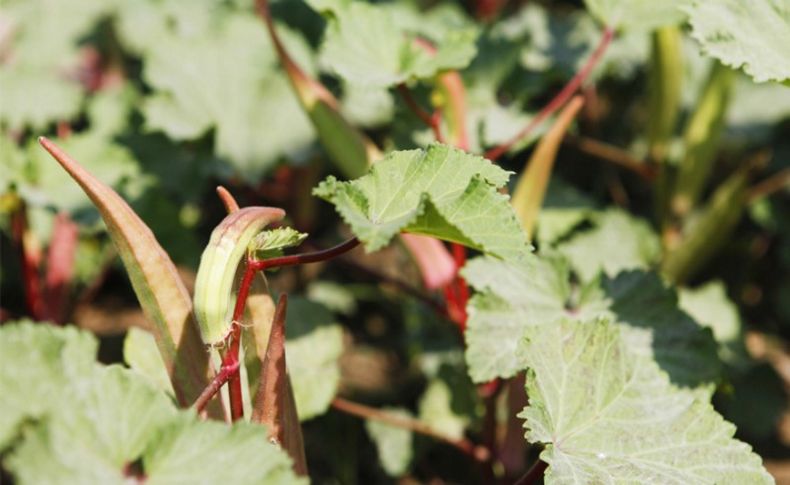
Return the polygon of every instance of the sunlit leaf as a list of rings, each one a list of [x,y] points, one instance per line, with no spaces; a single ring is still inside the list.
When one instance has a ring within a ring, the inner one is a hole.
[[[521,343],[520,351],[529,370],[526,381],[530,405],[519,415],[525,420],[527,440],[546,446],[540,458],[549,464],[545,479],[546,484],[643,483],[687,484],[692,483],[753,484],[774,482],[750,446],[733,438],[735,427],[721,418],[708,403],[686,390],[680,390],[671,385],[665,373],[647,356],[633,357],[627,340],[620,336],[622,329],[606,320],[579,322],[559,320],[554,325],[532,326]]]
[[[427,235],[459,243],[504,258],[517,258],[527,250],[528,245],[506,197],[495,190],[507,181],[508,173],[482,158],[439,144],[433,144],[426,150],[415,150],[394,152],[375,164],[369,174],[350,182],[341,182],[331,177],[320,184],[314,191],[316,195],[334,204],[337,210],[369,251],[375,251],[386,245],[399,231]]]
[[[790,11],[785,0],[756,0],[745,2],[734,0],[703,1],[695,0],[687,8],[692,29],[691,34],[701,45],[706,53],[720,60],[723,64],[736,68],[741,68],[757,82],[774,81],[782,81],[790,79],[790,55],[785,47],[790,43]]]

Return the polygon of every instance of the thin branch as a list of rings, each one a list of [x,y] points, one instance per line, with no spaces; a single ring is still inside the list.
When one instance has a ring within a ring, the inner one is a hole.
[[[634,173],[648,181],[654,180],[657,175],[657,171],[654,166],[646,162],[641,161],[631,155],[625,150],[618,147],[592,138],[580,136],[568,135],[565,141],[584,153],[604,160]]]
[[[456,439],[443,434],[437,431],[430,426],[418,420],[389,413],[375,408],[350,401],[337,396],[332,402],[332,407],[340,411],[365,419],[376,420],[391,426],[406,429],[436,439],[452,446],[481,463],[487,463],[491,457],[489,450],[484,447],[476,445],[466,438]]]
[[[216,395],[219,390],[229,379],[232,373],[238,371],[240,363],[238,363],[234,366],[222,366],[211,382],[196,400],[193,406],[198,414],[201,414],[210,400]]]
[[[435,138],[438,142],[443,143],[443,137],[440,125],[441,114],[438,110],[431,114],[421,108],[412,95],[408,87],[403,83],[397,85],[398,92],[411,111],[424,123],[433,131]]]
[[[548,464],[538,459],[528,471],[520,478],[513,485],[530,485],[543,476]]]
[[[26,306],[31,317],[35,320],[44,320],[47,312],[42,295],[42,288],[39,270],[42,256],[38,242],[34,235],[29,228],[26,204],[21,200],[12,214],[11,219],[12,236],[15,243],[18,247],[21,262],[23,286],[25,293]]]
[[[610,27],[606,27],[597,46],[585,64],[579,71],[547,105],[520,131],[516,135],[506,142],[485,152],[485,157],[493,161],[499,158],[518,142],[523,139],[549,116],[558,109],[564,105],[586,80],[602,58],[614,35],[614,30]]]
[[[756,184],[749,191],[747,197],[747,202],[752,203],[790,186],[790,168],[785,168]]]
[[[261,260],[251,260],[248,266],[255,271],[279,267],[306,264],[328,260],[347,252],[359,245],[359,240],[355,237],[340,244],[328,249],[313,252],[291,255],[277,257]]]

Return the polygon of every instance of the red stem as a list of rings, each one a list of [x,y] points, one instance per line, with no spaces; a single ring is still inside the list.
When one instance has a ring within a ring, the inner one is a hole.
[[[314,252],[284,256],[255,261],[250,261],[250,266],[256,270],[260,270],[278,267],[289,266],[318,262],[328,260],[347,252],[360,244],[359,240],[355,237],[329,249]]]
[[[442,144],[444,139],[442,134],[440,125],[441,115],[440,111],[435,111],[431,114],[421,108],[413,97],[410,90],[405,84],[401,83],[396,87],[399,93],[410,110],[424,123],[434,132],[435,139]]]
[[[65,323],[68,291],[73,274],[78,238],[78,227],[69,217],[66,213],[61,212],[56,217],[52,237],[47,255],[47,269],[45,281],[47,304],[47,317],[57,323],[61,324]]]
[[[43,320],[47,316],[42,295],[39,271],[41,255],[33,243],[28,227],[26,207],[24,203],[20,203],[12,218],[12,234],[20,252],[22,274],[26,305],[31,317],[35,320]]]
[[[545,107],[518,133],[508,141],[489,150],[485,154],[486,158],[493,161],[496,160],[509,150],[512,146],[525,137],[549,116],[565,104],[584,82],[602,58],[614,35],[614,30],[607,26],[604,31],[600,40],[594,51],[581,69]]]

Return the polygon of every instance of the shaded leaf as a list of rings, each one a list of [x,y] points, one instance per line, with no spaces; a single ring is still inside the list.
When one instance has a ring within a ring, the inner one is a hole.
[[[693,289],[684,288],[679,290],[679,303],[680,307],[702,325],[711,328],[714,336],[719,345],[719,353],[723,360],[733,363],[746,355],[742,340],[743,336],[741,320],[736,306],[727,296],[724,284],[720,281],[711,281],[700,287]]]
[[[519,262],[505,262],[486,257],[473,259],[464,268],[463,275],[478,292],[468,304],[469,319],[466,334],[466,358],[470,374],[475,382],[483,382],[496,377],[510,377],[525,367],[525,363],[516,351],[520,337],[533,326],[553,325],[560,319],[585,321],[598,317],[610,318],[620,327],[623,338],[629,342],[629,351],[636,355],[653,357],[675,383],[687,386],[704,386],[718,377],[719,369],[715,343],[710,333],[678,308],[676,294],[665,285],[657,275],[641,271],[624,272],[613,278],[602,277],[578,288],[571,284],[569,266],[563,258],[545,257],[531,257]]]
[[[322,414],[327,411],[332,400],[335,396],[340,382],[339,358],[343,350],[343,331],[327,308],[320,304],[298,297],[290,297],[286,326],[286,350],[288,358],[288,368],[300,421],[306,420]]]
[[[612,277],[625,269],[645,269],[657,262],[661,254],[660,244],[657,235],[645,221],[638,219],[619,209],[610,209],[603,212],[594,213],[591,217],[593,228],[573,236],[569,240],[558,245],[557,250],[567,257],[573,269],[583,281],[589,281],[601,272]]]

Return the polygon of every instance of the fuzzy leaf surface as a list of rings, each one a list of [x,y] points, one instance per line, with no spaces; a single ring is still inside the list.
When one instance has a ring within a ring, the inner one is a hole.
[[[95,363],[83,382],[73,382],[59,402],[59,407],[51,410],[47,420],[26,432],[8,460],[8,466],[20,483],[128,483],[129,464],[139,462],[148,483],[160,484],[173,483],[300,483],[292,473],[289,460],[285,454],[267,441],[264,428],[246,422],[229,427],[223,423],[199,421],[191,412],[178,412],[168,397],[154,388],[143,378],[119,366],[104,367]],[[240,460],[231,467],[225,465],[236,458]]]
[[[560,319],[584,321],[598,317],[609,318],[621,327],[622,335],[630,344],[629,351],[636,355],[654,358],[676,384],[693,387],[708,384],[718,376],[719,368],[715,342],[707,329],[702,328],[690,317],[679,309],[674,291],[666,287],[657,274],[636,270],[623,272],[614,277],[604,276],[578,288],[572,288],[568,261],[556,256],[539,258],[532,256],[521,261],[505,262],[488,257],[474,258],[465,267],[462,274],[477,292],[468,304],[469,320],[465,336],[467,344],[466,358],[470,374],[477,383],[497,377],[509,377],[526,367],[523,358],[516,351],[521,336],[533,326],[554,325]]]
[[[312,127],[293,94],[286,78],[276,67],[276,59],[265,31],[255,17],[220,10],[198,32],[157,30],[159,43],[143,46],[144,77],[155,91],[143,101],[142,109],[148,129],[162,131],[174,140],[195,140],[213,130],[214,148],[216,154],[228,160],[236,173],[253,178],[259,177],[282,156],[293,156],[314,138]],[[289,46],[300,52],[307,48],[290,41]]]
[[[391,86],[413,79],[429,78],[444,70],[459,69],[467,66],[476,53],[475,43],[477,32],[472,28],[445,29],[438,38],[432,39],[435,49],[434,54],[417,44],[413,24],[402,25],[405,15],[394,7],[381,4],[377,5],[360,2],[312,2],[315,9],[329,13],[328,26],[322,46],[322,62],[332,71],[344,79],[359,85],[384,87]]]
[[[590,216],[593,228],[575,235],[569,240],[559,245],[557,249],[568,258],[574,271],[585,281],[591,281],[600,271],[612,277],[623,270],[636,268],[645,269],[660,259],[660,244],[657,236],[647,223],[617,209],[611,209],[606,211],[594,213]]]
[[[654,2],[650,0],[585,0],[587,7],[596,18],[603,23],[619,29],[638,31],[645,31],[664,26],[677,25],[685,20],[685,15],[681,8],[690,0],[666,0],[659,2]]]
[[[700,1],[696,0],[687,7],[692,36],[701,44],[703,51],[716,58],[724,64],[736,68],[741,68],[757,82],[776,81],[782,82],[790,79],[790,54],[785,46],[790,45],[790,7],[785,0],[756,0],[745,2],[736,0]]]
[[[0,409],[0,452],[8,445],[24,421],[43,417],[57,401],[67,386],[82,382],[90,374],[99,344],[94,337],[73,327],[59,329],[45,322],[35,323],[28,321],[15,322],[9,322],[0,327],[0,353],[3,357],[4,364],[0,369]]]
[[[509,174],[483,158],[439,144],[432,144],[425,150],[413,150],[393,152],[375,164],[367,175],[349,182],[341,182],[330,176],[314,190],[314,194],[334,204],[336,209],[369,251],[375,251],[386,245],[399,232],[417,233],[459,243],[501,258],[519,258],[529,247],[506,197],[496,191],[505,184]]]
[[[545,444],[541,459],[549,464],[544,481],[549,484],[627,483],[704,484],[766,484],[774,482],[750,446],[733,438],[735,427],[723,419],[708,402],[699,399],[695,393],[675,388],[655,363],[646,356],[635,358],[628,349],[628,340],[621,337],[621,327],[604,319],[585,322],[559,321],[554,325],[532,327],[522,342],[520,350],[529,369],[526,382],[530,403],[519,416],[525,419],[526,437],[530,442]]]

